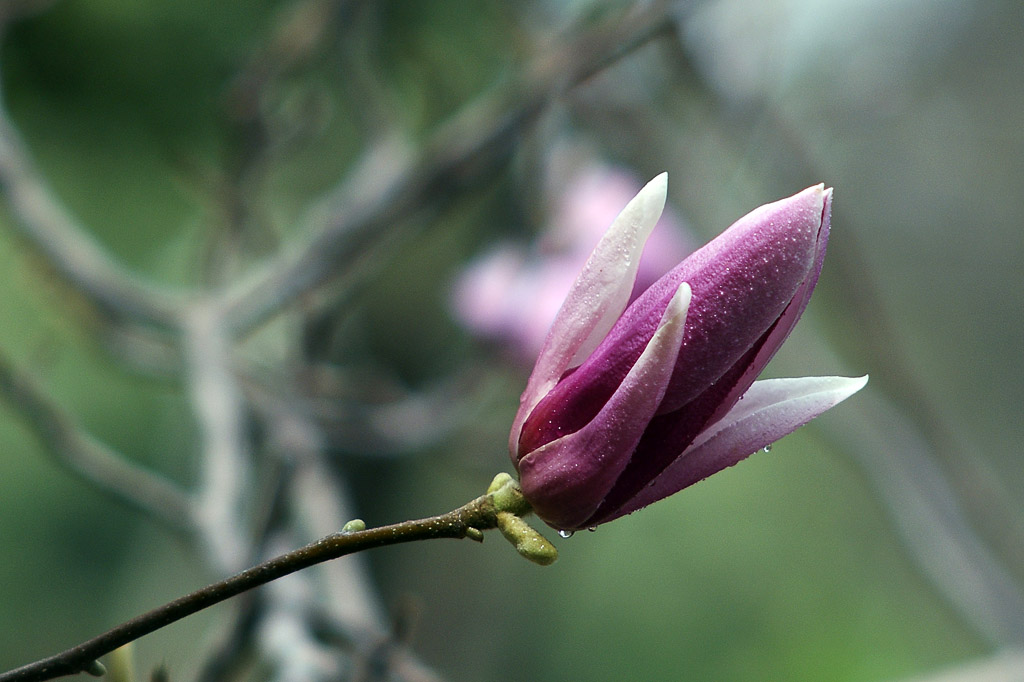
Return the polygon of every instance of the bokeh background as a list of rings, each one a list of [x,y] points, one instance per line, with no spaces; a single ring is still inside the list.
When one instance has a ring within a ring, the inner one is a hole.
[[[507,338],[460,321],[453,299],[463,267],[501,246],[536,258],[575,172],[607,170],[639,183],[667,169],[671,208],[697,244],[752,208],[821,181],[835,187],[833,234],[819,290],[770,375],[871,374],[871,384],[846,404],[746,462],[647,510],[567,540],[552,534],[561,558],[549,569],[522,562],[498,536],[476,543],[436,541],[376,551],[274,591],[265,610],[251,602],[228,603],[141,640],[133,652],[140,675],[165,664],[173,680],[215,679],[208,665],[249,603],[259,620],[228,679],[903,680],[962,674],[957,679],[1022,679],[1024,642],[1024,6],[1015,0],[710,0],[670,3],[3,0],[0,52],[8,135],[15,129],[38,176],[73,219],[72,225],[125,269],[188,306],[199,292],[233,291],[309,240],[310,233],[349,220],[361,225],[349,251],[325,251],[330,273],[231,340],[226,373],[237,398],[236,443],[245,481],[231,525],[195,536],[82,478],[41,437],[31,409],[8,389],[0,402],[0,669],[48,655],[220,576],[231,566],[314,538],[358,515],[372,525],[437,514],[480,494],[497,471],[508,470],[506,434],[530,365]],[[10,196],[0,200],[0,354],[80,431],[183,490],[209,490],[209,425],[186,341],[158,324],[100,304],[45,251]],[[18,155],[3,171],[4,190],[25,170]],[[431,180],[410,195],[385,188]]]

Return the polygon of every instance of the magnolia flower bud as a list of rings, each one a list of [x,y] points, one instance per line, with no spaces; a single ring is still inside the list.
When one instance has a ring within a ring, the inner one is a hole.
[[[555,528],[570,530],[598,525],[646,506],[737,462],[792,431],[860,389],[868,380],[830,377],[753,381],[791,331],[807,304],[820,272],[828,236],[832,190],[818,185],[789,198],[756,209],[659,279],[626,308],[643,245],[664,207],[668,179],[664,173],[650,182],[626,207],[596,247],[556,317],[521,400],[510,438],[510,451],[526,497],[540,517]]]

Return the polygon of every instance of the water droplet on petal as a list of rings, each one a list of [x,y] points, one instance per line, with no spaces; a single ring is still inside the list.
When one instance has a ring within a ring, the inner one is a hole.
[[[563,530],[558,530],[558,535],[563,538],[568,539],[574,535],[574,531],[570,530]]]
[[[588,530],[590,532],[595,532],[597,529],[596,525],[595,527],[589,527]]]
[[[768,453],[770,452],[772,448],[772,444],[768,444],[763,447],[763,452]]]

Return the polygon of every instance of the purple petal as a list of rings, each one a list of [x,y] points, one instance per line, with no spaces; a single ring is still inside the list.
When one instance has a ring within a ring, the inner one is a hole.
[[[708,421],[709,425],[717,421],[732,408],[741,395],[747,391],[789,335],[806,308],[818,280],[823,263],[829,235],[832,197],[832,187],[824,190],[824,200],[821,215],[821,227],[818,234],[815,261],[809,274],[798,290],[778,321],[769,332],[767,337],[734,387],[722,401],[720,408]],[[808,189],[801,193],[813,195],[822,190],[823,184]]]
[[[588,520],[593,525],[606,522],[637,510],[666,497],[744,459],[751,454],[785,436],[858,391],[867,383],[868,376],[857,378],[835,377],[809,377],[756,381],[727,415],[700,435],[664,472],[630,501],[602,518]]]
[[[658,413],[648,425],[629,463],[595,514],[598,518],[623,506],[638,494],[679,457],[708,426],[719,420],[727,410],[721,410],[722,402],[734,392],[738,381],[745,375],[746,369],[763,347],[764,337],[718,380],[698,396],[674,412]],[[524,433],[530,429],[528,420]],[[739,399],[738,393],[732,403]]]
[[[562,377],[531,412],[530,420],[520,424],[522,433],[537,431],[529,437],[538,446],[559,436],[554,426],[571,430],[587,424],[613,392],[645,346],[680,281],[689,283],[693,292],[687,329],[674,373],[658,414],[674,412],[695,399],[733,370],[737,370],[729,389],[747,374],[736,364],[743,358],[749,365],[756,356],[745,359],[754,345],[769,340],[765,335],[778,323],[799,293],[810,294],[810,288],[802,288],[815,272],[826,192],[820,184],[796,195],[755,209],[670,271],[628,307],[600,345],[573,374]],[[713,409],[702,415],[705,421],[712,416]],[[777,345],[785,336],[771,337]],[[795,323],[795,313],[786,320]]]
[[[604,407],[587,426],[528,452],[517,464],[522,488],[538,516],[554,527],[566,529],[577,528],[593,514],[624,468],[663,396],[674,366],[684,332],[691,291],[684,282],[678,288],[663,316],[660,326],[637,361]]]
[[[681,264],[674,276],[689,282],[694,292],[693,322],[684,342],[684,349],[660,412],[670,412],[689,402],[733,366],[770,327],[790,308],[795,313],[783,333],[774,338],[775,346],[762,355],[765,364],[785,338],[807,303],[796,311],[790,304],[802,289],[808,298],[814,286],[806,286],[809,279],[816,280],[815,263],[824,253],[819,242],[826,196],[823,185],[817,185],[788,198],[759,207],[739,220],[721,235]]]
[[[586,358],[601,341],[620,316],[630,297],[644,243],[657,222],[664,208],[667,192],[667,174],[663,173],[649,182],[626,206],[598,244],[570,291],[556,317],[523,394],[510,436],[510,451],[515,456],[522,424],[535,406],[555,385],[564,372]]]
[[[788,215],[790,220],[816,220],[809,210],[820,209],[817,241],[809,244],[816,255],[807,277],[799,286],[790,302],[779,317],[737,362],[716,381],[695,398],[673,412],[665,412],[663,406],[646,430],[630,463],[596,514],[601,515],[626,503],[663,470],[703,432],[729,412],[754,381],[790,333],[807,305],[821,269],[828,237],[832,189],[825,190],[819,185],[798,194],[791,201],[797,211],[805,214],[803,219]]]

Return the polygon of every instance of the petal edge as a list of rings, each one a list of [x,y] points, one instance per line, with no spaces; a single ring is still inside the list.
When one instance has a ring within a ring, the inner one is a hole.
[[[525,455],[517,464],[521,485],[537,514],[550,525],[564,529],[574,529],[584,525],[603,500],[628,462],[642,434],[663,396],[682,340],[691,294],[689,284],[682,283],[666,310],[659,328],[619,388],[594,419],[580,430],[548,443]]]
[[[625,308],[634,284],[643,246],[664,210],[667,194],[667,173],[661,173],[645,185],[625,207],[599,242],[570,290],[551,327],[523,393],[510,435],[510,452],[514,454],[523,422],[542,397],[548,393],[565,371],[579,362],[579,358],[588,356],[610,330]]]
[[[675,493],[734,464],[795,430],[863,388],[869,378],[865,376],[854,378],[831,376],[757,380],[729,413],[703,433],[650,485],[624,505],[599,520],[603,523],[635,511]]]

